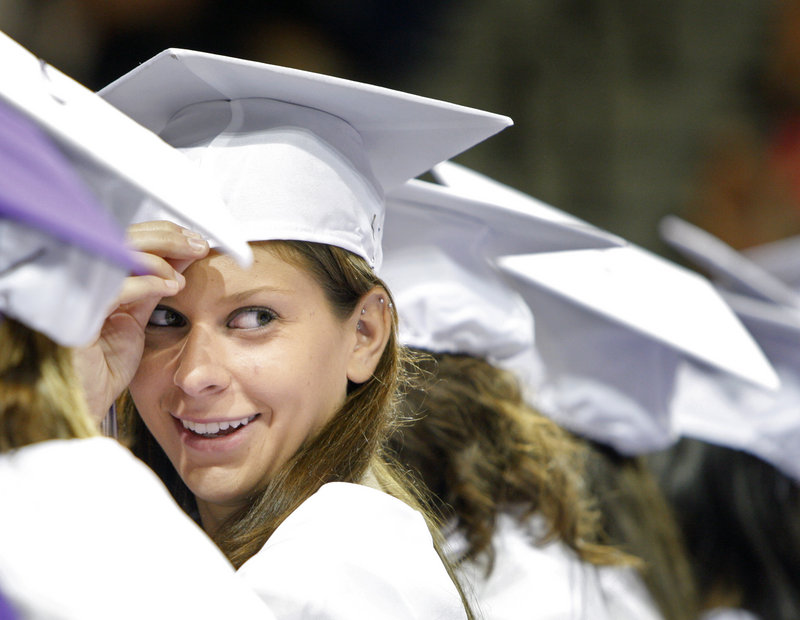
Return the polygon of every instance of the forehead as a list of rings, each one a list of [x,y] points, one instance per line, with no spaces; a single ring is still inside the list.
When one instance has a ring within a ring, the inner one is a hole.
[[[268,242],[252,244],[254,259],[252,266],[246,269],[239,266],[230,256],[213,251],[205,258],[191,264],[184,272],[187,283],[186,287],[178,296],[202,297],[206,295],[221,296],[235,294],[242,291],[264,287],[289,292],[296,292],[305,294],[318,293],[323,291],[300,260],[295,260],[291,253]]]

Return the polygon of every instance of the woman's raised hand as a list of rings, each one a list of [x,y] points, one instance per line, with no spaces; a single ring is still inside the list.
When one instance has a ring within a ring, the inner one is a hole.
[[[110,406],[128,385],[137,370],[144,346],[144,331],[150,316],[161,298],[176,295],[186,285],[182,273],[192,262],[206,256],[209,250],[208,244],[200,235],[169,222],[158,221],[135,224],[128,229],[128,242],[149,275],[130,276],[125,279],[122,289],[108,315],[97,340],[89,346],[73,350],[73,359],[76,371],[83,386],[89,410],[98,423],[104,418]]]

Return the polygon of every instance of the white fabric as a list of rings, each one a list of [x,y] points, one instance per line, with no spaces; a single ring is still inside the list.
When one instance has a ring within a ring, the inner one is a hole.
[[[495,205],[497,222],[501,224],[508,220],[510,214],[516,213],[520,215],[519,223],[523,225],[533,219],[538,220],[537,227],[525,230],[529,239],[528,243],[534,242],[540,248],[536,251],[547,251],[627,246],[627,241],[609,232],[596,227],[559,209],[553,207],[512,187],[506,185],[468,168],[450,161],[445,161],[433,167],[431,171],[436,180],[455,192],[470,199],[463,208],[468,214],[471,210],[469,202],[483,202]],[[498,250],[498,254],[511,254],[534,251],[529,249],[517,249],[506,240],[515,234],[513,230],[502,229],[503,237],[498,241],[505,246],[505,251]]]
[[[512,124],[506,117],[365,84],[297,70],[188,50],[168,49],[101,90],[103,97],[175,146],[188,147],[202,124],[207,130],[194,146],[214,151],[229,145],[238,147],[221,155],[191,153],[207,169],[220,176],[232,212],[241,211],[244,201],[248,233],[263,239],[283,238],[330,243],[355,252],[377,268],[380,263],[380,233],[384,193]],[[265,207],[261,222],[253,228],[254,204]],[[222,114],[212,118],[206,114],[211,107]]]
[[[510,204],[501,201],[482,201],[459,189],[413,180],[388,195],[384,236],[385,264],[379,273],[391,290],[398,309],[400,338],[405,345],[439,353],[469,354],[516,373],[526,388],[535,386],[539,371],[533,343],[533,317],[525,302],[493,264],[496,255],[517,252],[541,252],[586,247],[607,247],[616,243],[615,239],[559,216],[557,210],[540,205],[519,204],[519,199]],[[462,168],[464,175],[477,174]]]
[[[643,580],[633,569],[621,567],[601,567],[599,573],[601,586],[607,605],[609,617],[614,619],[645,620],[661,620],[663,617],[649,593]]]
[[[0,456],[0,589],[23,618],[56,620],[167,619],[274,618],[267,607],[239,580],[230,564],[199,528],[178,507],[153,473],[112,439],[46,441]]]
[[[742,609],[728,608],[717,608],[705,613],[701,616],[700,620],[760,620],[759,616]]]
[[[59,344],[66,346],[85,345],[97,336],[110,306],[122,285],[123,280],[128,273],[126,269],[107,262],[73,245],[61,242],[42,232],[10,220],[0,219],[0,314],[13,318],[46,335]]]
[[[630,246],[597,250],[585,250],[500,258],[500,265],[543,294],[560,296],[568,303],[589,309],[600,318],[625,327],[647,340],[653,340],[682,354],[696,359],[748,380],[770,387],[777,387],[777,377],[753,339],[709,281],[690,270],[683,268],[641,248]],[[564,329],[569,330],[572,326],[564,322]]]
[[[774,276],[767,270],[710,233],[676,216],[668,216],[663,218],[659,226],[661,237],[672,247],[692,260],[710,274],[713,278],[732,290],[764,300],[793,307],[800,308],[800,295],[794,291],[784,282]]]
[[[800,296],[800,235],[786,238],[752,247],[742,251],[742,254],[792,288]]]
[[[538,516],[524,526],[509,514],[500,514],[492,541],[496,552],[494,569],[487,578],[483,563],[479,561],[464,562],[459,568],[459,574],[465,581],[474,600],[475,608],[485,620],[515,620],[522,618],[533,620],[653,620],[660,617],[648,602],[648,595],[639,591],[642,586],[637,576],[626,569],[612,568],[598,568],[580,560],[576,553],[560,541],[554,541],[540,546],[533,543],[543,524]],[[448,539],[455,551],[464,545],[454,534]],[[617,587],[624,582],[625,588]]]
[[[374,619],[388,620],[399,619],[439,620],[465,618],[465,613],[456,590],[433,547],[431,536],[421,515],[400,501],[380,491],[360,485],[345,483],[328,483],[296,509],[276,530],[262,549],[239,569],[239,574],[266,602],[279,618],[288,620],[311,619],[333,620]]]
[[[624,326],[608,320],[587,309],[531,287],[523,292],[535,317],[536,351],[541,361],[542,371],[538,384],[531,390],[531,404],[539,411],[571,431],[609,446],[626,455],[639,455],[666,448],[676,440],[671,414],[672,387],[679,357],[677,352]]]
[[[98,197],[114,214],[121,226],[126,226],[133,220],[140,205],[147,200],[154,200],[172,216],[179,215],[246,266],[252,262],[252,254],[245,240],[225,215],[221,197],[186,159],[160,139],[85,87],[37,58],[0,31],[0,96],[32,119],[57,142]]]
[[[681,365],[676,381],[673,405],[677,431],[684,435],[750,453],[773,465],[796,481],[800,481],[800,342],[800,314],[795,310],[729,294],[727,298],[758,342],[777,371],[781,381],[779,390],[767,390],[718,373],[706,367],[687,362]]]
[[[364,257],[373,267],[381,261],[381,234],[384,213],[383,192],[365,159],[360,136],[342,120],[320,111],[269,99],[245,99],[234,101],[203,102],[189,106],[172,118],[160,135],[196,163],[205,177],[213,180],[220,190],[231,215],[249,241],[296,239],[338,246]]]
[[[534,369],[533,346],[533,317],[523,299],[502,278],[492,266],[484,248],[485,242],[490,233],[487,224],[430,207],[391,200],[387,206],[387,227],[384,240],[385,262],[379,274],[391,290],[398,311],[400,340],[404,345],[439,353],[467,354],[483,358],[491,363],[518,373],[519,378],[532,381],[529,376]]]

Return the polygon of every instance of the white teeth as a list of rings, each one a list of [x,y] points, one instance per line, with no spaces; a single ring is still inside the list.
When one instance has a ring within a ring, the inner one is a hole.
[[[257,416],[255,415],[249,417],[240,419],[220,422],[201,423],[193,422],[185,420],[181,420],[183,427],[197,434],[206,435],[212,435],[217,434],[220,430],[235,429],[241,426],[245,426]]]

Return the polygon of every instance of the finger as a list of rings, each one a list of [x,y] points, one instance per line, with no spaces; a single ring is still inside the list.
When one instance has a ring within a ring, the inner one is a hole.
[[[186,283],[182,275],[176,274],[181,280],[173,279],[166,279],[151,275],[143,276],[134,276],[126,278],[123,284],[122,289],[115,301],[115,307],[134,303],[145,300],[154,300],[156,303],[160,298],[173,296],[179,292]]]
[[[167,280],[174,280],[183,283],[183,277],[179,271],[173,267],[173,261],[169,261],[153,254],[142,252],[136,252],[135,255],[137,260],[142,267],[141,275],[149,274]],[[188,262],[186,261],[174,261],[181,264]]]
[[[167,259],[195,260],[208,254],[209,246],[200,234],[181,227],[173,223],[164,221],[148,222],[131,225],[127,231],[128,243],[132,249],[157,255]]]

